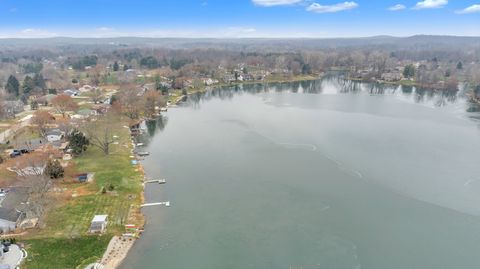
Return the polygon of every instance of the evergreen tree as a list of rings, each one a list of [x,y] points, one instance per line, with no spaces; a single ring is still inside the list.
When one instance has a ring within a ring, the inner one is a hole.
[[[116,71],[114,72],[119,71],[119,65],[117,61],[115,61],[113,65],[113,71]]]
[[[64,178],[64,169],[58,160],[49,160],[45,168],[44,173],[52,179]]]
[[[69,140],[69,146],[72,150],[73,154],[77,156],[82,154],[87,148],[89,144],[89,140],[87,139],[83,133],[76,129],[75,128],[67,137],[68,142]]]
[[[462,62],[458,62],[457,67],[458,71],[459,70],[463,69],[463,63]]]
[[[155,78],[155,89],[158,91],[162,89],[162,87],[161,80],[159,75],[156,75]]]
[[[410,65],[405,66],[403,73],[403,76],[407,78],[413,78],[415,75],[415,68],[412,64],[408,64]]]
[[[31,110],[38,110],[39,106],[39,104],[36,100],[32,100],[34,101],[31,101],[30,106]]]
[[[46,88],[45,80],[44,79],[42,74],[37,73],[37,74],[34,75],[33,79],[35,87],[37,87],[43,90],[47,89]]]
[[[35,84],[34,79],[31,77],[27,75],[24,80],[23,82],[22,89],[23,94],[27,96],[34,90]]]
[[[13,94],[18,97],[19,95],[19,90],[20,86],[19,82],[15,76],[11,75],[10,75],[7,81],[7,83],[5,87],[6,91],[10,94]]]
[[[125,64],[123,66],[123,71],[127,71],[129,68],[129,66]]]
[[[312,72],[311,66],[308,64],[304,64],[302,67],[302,74],[311,74]]]

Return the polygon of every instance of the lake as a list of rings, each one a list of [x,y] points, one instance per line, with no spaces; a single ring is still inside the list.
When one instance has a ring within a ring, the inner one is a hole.
[[[215,90],[192,96],[180,107],[170,109],[162,118],[147,124],[147,135],[143,138],[151,155],[143,162],[147,175],[152,178],[167,178],[166,185],[147,185],[146,198],[148,202],[171,201],[172,207],[151,207],[143,209],[147,220],[146,230],[129,255],[122,268],[155,268],[246,269],[250,268],[397,269],[480,268],[480,134],[477,108],[465,101],[463,91],[441,93],[409,87],[384,86],[347,81],[335,76],[316,81],[266,85],[247,85]]]

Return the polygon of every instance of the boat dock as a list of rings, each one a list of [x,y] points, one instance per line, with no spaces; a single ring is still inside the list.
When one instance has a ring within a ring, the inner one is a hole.
[[[167,207],[170,207],[170,201],[165,201],[167,202],[163,202],[149,203],[143,204],[139,207],[147,207],[152,206],[163,205]]]
[[[142,152],[137,152],[136,154],[141,157],[144,157],[150,155],[150,153],[146,151],[140,151]]]
[[[164,184],[166,183],[166,179],[157,179],[153,180],[147,180],[143,182],[145,183],[153,183]]]

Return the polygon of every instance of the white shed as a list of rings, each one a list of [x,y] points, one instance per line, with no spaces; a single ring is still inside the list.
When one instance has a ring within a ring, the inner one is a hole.
[[[91,233],[103,233],[106,229],[107,225],[107,221],[108,215],[95,215],[93,219],[92,220],[91,225],[89,231]]]

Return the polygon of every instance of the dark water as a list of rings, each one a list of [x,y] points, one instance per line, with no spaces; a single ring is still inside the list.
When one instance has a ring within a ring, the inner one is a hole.
[[[151,207],[144,210],[148,222],[144,236],[138,241],[122,268],[264,268],[401,269],[480,268],[480,135],[475,107],[468,104],[462,97],[463,93],[439,93],[418,89],[354,83],[335,78],[329,78],[321,81],[272,85],[255,85],[218,90],[191,97],[184,107],[170,109],[165,117],[147,124],[149,137],[145,138],[151,155],[143,162],[149,177],[168,179],[164,186],[147,186],[146,197],[149,202],[171,201],[173,207]]]

